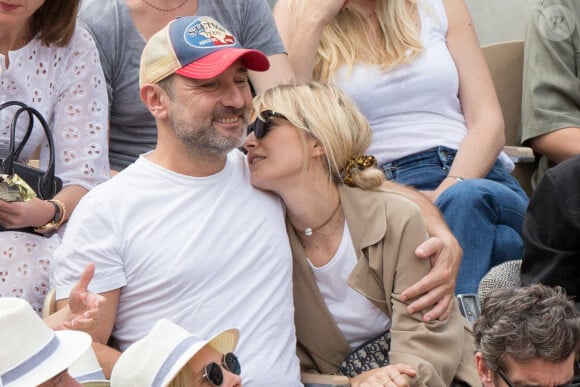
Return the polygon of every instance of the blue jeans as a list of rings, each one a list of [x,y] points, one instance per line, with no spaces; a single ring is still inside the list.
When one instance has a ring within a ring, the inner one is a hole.
[[[524,218],[528,203],[528,197],[519,184],[500,163],[496,163],[485,178],[469,179],[455,183],[441,194],[434,203],[440,210],[463,250],[463,256],[459,271],[455,294],[477,293],[479,282],[491,267],[506,261],[521,258],[522,252],[522,243],[521,232]],[[438,147],[381,165],[387,179],[422,190],[435,190],[447,175],[455,157],[456,151],[445,147]]]

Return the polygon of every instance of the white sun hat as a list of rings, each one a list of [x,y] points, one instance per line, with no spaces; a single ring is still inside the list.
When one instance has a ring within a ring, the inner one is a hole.
[[[214,349],[223,354],[234,351],[240,332],[236,329],[225,330],[207,341],[196,337],[178,325],[166,319],[160,319],[145,337],[129,346],[122,354],[113,368],[110,382],[112,387],[140,387],[144,386],[159,387],[166,387],[195,354],[206,345],[210,345]]]
[[[96,387],[109,386],[109,382],[105,377],[92,346],[90,346],[84,354],[69,367],[68,371],[71,377],[72,377],[86,387]]]
[[[28,302],[20,298],[8,297],[0,297],[0,386],[7,387],[27,387],[39,385],[57,375],[66,369],[86,352],[91,345],[91,337],[83,332],[68,330],[54,331],[48,327],[34,311]]]

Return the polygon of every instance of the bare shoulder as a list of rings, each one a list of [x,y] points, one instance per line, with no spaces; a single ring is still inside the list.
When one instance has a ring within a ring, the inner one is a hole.
[[[448,21],[448,33],[453,33],[459,29],[465,28],[474,29],[473,22],[469,10],[466,5],[464,0],[443,0],[443,2]]]

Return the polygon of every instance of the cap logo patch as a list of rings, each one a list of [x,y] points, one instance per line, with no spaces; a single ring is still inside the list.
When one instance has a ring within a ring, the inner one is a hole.
[[[190,24],[186,29],[184,33],[184,41],[191,46],[198,48],[214,48],[218,46],[222,47],[227,46],[232,46],[236,44],[234,36],[226,30],[212,18],[201,17]]]

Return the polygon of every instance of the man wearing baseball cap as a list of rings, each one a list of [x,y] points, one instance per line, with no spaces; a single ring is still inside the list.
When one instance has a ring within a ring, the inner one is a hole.
[[[210,16],[176,18],[149,40],[142,54],[140,70],[140,97],[156,120],[158,135],[157,146],[109,181],[95,188],[78,205],[52,263],[51,283],[57,288],[57,298],[63,303],[86,261],[95,262],[97,269],[90,289],[108,298],[98,317],[99,323],[92,334],[97,355],[107,376],[121,353],[104,345],[113,335],[121,352],[146,335],[158,319],[167,318],[199,337],[208,337],[234,326],[242,332],[237,354],[243,367],[241,376],[246,386],[300,386],[293,316],[291,255],[284,223],[284,211],[279,198],[251,187],[245,156],[237,149],[242,143],[251,107],[251,95],[247,70],[264,71],[270,66],[262,52],[241,48],[235,37]]]

